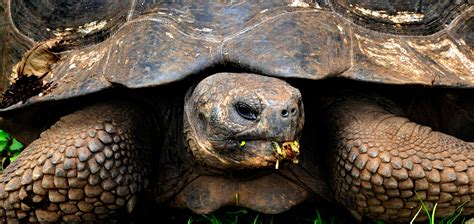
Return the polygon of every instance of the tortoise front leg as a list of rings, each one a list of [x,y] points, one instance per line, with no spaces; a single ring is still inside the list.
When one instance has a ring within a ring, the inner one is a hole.
[[[145,160],[150,149],[150,131],[152,127],[148,121],[147,116],[133,105],[124,103],[108,103],[88,107],[63,117],[48,130],[44,131],[39,138],[29,145],[16,161],[10,165],[0,177],[0,223],[5,221],[12,222],[24,220],[30,222],[50,222],[65,221],[82,222],[108,218],[119,210],[127,207],[130,211],[134,206],[137,199],[137,193],[143,188],[147,171]]]
[[[331,109],[331,120],[334,130],[330,130],[333,135],[334,151],[330,160],[332,176],[332,187],[334,188],[336,200],[343,204],[354,214],[360,218],[366,216],[376,219],[405,222],[410,220],[416,213],[420,206],[420,198],[431,210],[437,202],[436,217],[445,217],[455,212],[457,207],[463,205],[464,210],[462,215],[474,214],[474,144],[466,142],[415,123],[401,116],[391,113],[374,102],[365,100],[348,99],[334,104]],[[422,213],[421,219],[427,219]]]

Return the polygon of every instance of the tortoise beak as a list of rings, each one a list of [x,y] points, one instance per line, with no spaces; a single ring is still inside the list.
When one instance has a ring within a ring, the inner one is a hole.
[[[220,152],[225,154],[223,156],[236,162],[234,168],[243,168],[247,169],[252,168],[263,168],[274,167],[277,169],[281,166],[282,162],[291,161],[294,163],[298,163],[297,157],[300,153],[300,148],[298,140],[279,142],[268,140],[252,140],[244,141],[246,140],[237,141],[233,140],[228,142],[225,146],[219,146],[225,149]]]

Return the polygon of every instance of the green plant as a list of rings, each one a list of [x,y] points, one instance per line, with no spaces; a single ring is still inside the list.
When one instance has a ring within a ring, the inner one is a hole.
[[[428,220],[429,224],[435,224],[436,220],[435,216],[438,203],[435,203],[431,212],[429,210],[425,203],[417,193],[415,190],[415,193],[417,197],[421,204],[419,209],[418,211],[412,219],[410,223],[411,224],[415,222],[415,220],[418,216],[422,210],[424,210],[428,218]],[[441,224],[451,224],[458,219],[463,210],[463,207],[466,202],[463,203],[457,207],[453,214],[444,218],[437,223]],[[464,220],[460,222],[464,224]]]
[[[196,218],[190,217],[187,222],[188,224],[197,223],[221,224],[236,224],[241,223],[242,219],[245,218],[250,218],[247,209],[240,209],[236,211],[226,211],[218,214],[216,213],[212,213],[208,215],[203,215],[200,217]],[[251,221],[251,223],[256,224],[261,223],[258,217],[258,213]],[[249,222],[247,219],[245,223]]]
[[[262,214],[248,209],[236,207],[227,207],[219,210],[207,215],[192,215],[182,222],[184,223],[193,224],[240,224],[278,224],[282,223],[305,224],[324,224],[355,223],[355,220],[351,220],[347,219],[345,211],[340,210],[309,206],[308,204],[280,214]],[[383,224],[383,222],[377,222],[377,224]]]
[[[16,159],[23,149],[24,145],[16,139],[6,132],[2,130],[0,130],[0,157],[5,159],[2,159],[2,165],[0,169],[2,169],[7,165],[12,162],[16,160]]]
[[[316,209],[317,216],[313,223],[314,224],[323,224],[323,221],[320,214],[318,209]]]

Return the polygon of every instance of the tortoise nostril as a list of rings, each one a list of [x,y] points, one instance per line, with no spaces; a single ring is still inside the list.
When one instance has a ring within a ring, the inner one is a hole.
[[[284,109],[281,111],[281,115],[284,117],[288,117],[289,113],[288,110]]]
[[[291,111],[291,115],[295,115],[297,110],[295,109],[297,108],[292,108]]]

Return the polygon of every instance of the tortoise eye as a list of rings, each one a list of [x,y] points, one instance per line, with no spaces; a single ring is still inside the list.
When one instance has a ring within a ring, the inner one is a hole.
[[[253,108],[247,104],[245,103],[239,102],[234,105],[234,106],[238,114],[245,119],[253,121],[256,120],[258,116],[258,112]]]

